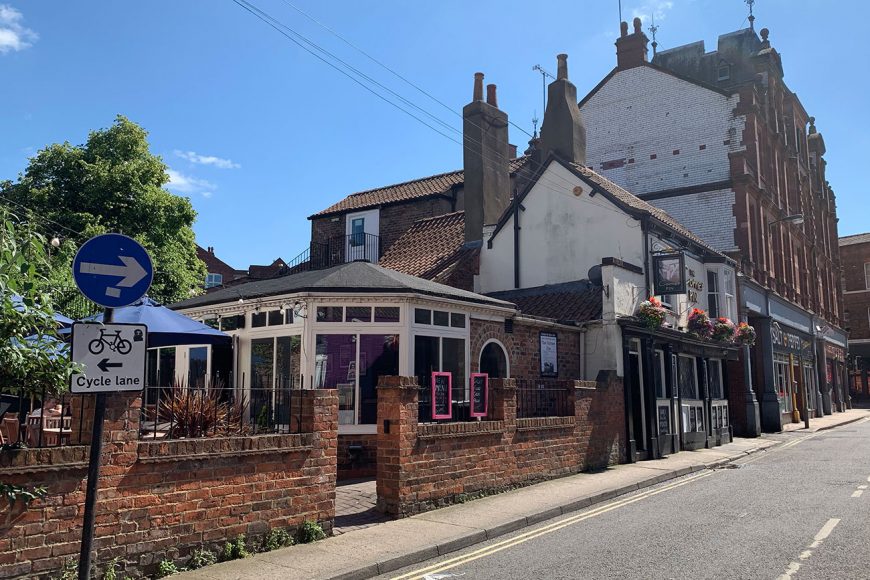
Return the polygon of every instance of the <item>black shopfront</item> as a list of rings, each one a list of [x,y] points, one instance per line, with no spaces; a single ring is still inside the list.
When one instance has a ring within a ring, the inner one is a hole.
[[[732,441],[732,433],[727,395],[727,361],[738,360],[738,347],[713,343],[696,339],[686,333],[664,328],[652,330],[631,319],[623,319],[620,323],[623,341],[625,405],[628,446],[628,461],[659,458],[678,451],[717,446]]]

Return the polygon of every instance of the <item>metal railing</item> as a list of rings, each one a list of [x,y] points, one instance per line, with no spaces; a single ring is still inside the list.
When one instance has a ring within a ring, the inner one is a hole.
[[[66,393],[57,395],[52,395],[44,390],[38,394],[0,392],[0,445],[4,449],[40,448],[82,444],[83,416],[80,412],[73,425],[72,401],[83,396]]]
[[[476,417],[471,415],[471,403],[469,394],[465,388],[461,388],[457,389],[455,385],[452,392],[451,411],[451,417],[448,419],[434,419],[432,411],[432,396],[431,385],[419,386],[418,409],[418,423],[433,423],[466,422],[480,420]],[[487,416],[480,418],[484,420],[491,419],[493,408],[493,399],[491,394],[487,401]]]
[[[302,393],[294,377],[279,376],[273,381],[271,375],[257,375],[253,381],[255,385],[249,386],[243,373],[240,386],[234,386],[233,381],[212,380],[194,381],[192,386],[188,383],[175,382],[170,386],[149,386],[144,390],[140,431],[140,439],[174,439],[266,434],[290,434],[302,432]]]
[[[575,415],[571,393],[574,381],[558,379],[543,379],[517,379],[517,418],[554,417],[566,417]]]
[[[380,236],[364,233],[333,237],[323,241],[314,241],[303,251],[287,263],[286,273],[292,274],[305,271],[321,270],[349,262],[362,261],[377,263],[381,256],[382,250]]]

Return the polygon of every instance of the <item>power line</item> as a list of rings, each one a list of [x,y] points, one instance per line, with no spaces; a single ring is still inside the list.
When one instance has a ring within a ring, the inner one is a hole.
[[[373,56],[360,47],[353,43],[331,28],[318,20],[298,7],[288,0],[281,0],[286,4],[299,13],[327,31],[337,38],[401,80],[452,113],[462,118],[462,114],[457,111],[410,80]],[[530,137],[534,137],[521,126],[509,120],[509,124],[513,126]]]

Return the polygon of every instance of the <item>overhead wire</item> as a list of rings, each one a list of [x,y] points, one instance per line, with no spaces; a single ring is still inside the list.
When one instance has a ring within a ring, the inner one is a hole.
[[[416,115],[400,106],[336,65],[307,47],[293,36],[297,37],[324,54],[336,59],[349,69],[358,73],[364,78],[385,89],[405,102],[410,102],[371,78],[325,49],[321,48],[315,43],[279,20],[246,0],[232,0],[238,5],[271,27],[310,54],[350,79],[374,95],[441,135],[475,154],[480,155],[483,162],[502,166],[507,160],[488,159],[481,151],[474,150],[463,143],[444,133]],[[563,193],[566,197],[593,205],[600,208],[621,215],[625,214],[620,210],[611,208],[585,198],[573,197],[569,194]],[[566,186],[572,189],[577,185],[557,174],[552,175]],[[541,176],[538,181],[548,184],[559,193],[559,184]],[[543,167],[542,163],[529,159],[533,169],[537,170]],[[437,118],[432,114],[413,103],[416,109],[423,111],[430,117]],[[473,139],[469,139],[472,143],[481,145],[480,141]],[[439,124],[446,125],[442,120]]]

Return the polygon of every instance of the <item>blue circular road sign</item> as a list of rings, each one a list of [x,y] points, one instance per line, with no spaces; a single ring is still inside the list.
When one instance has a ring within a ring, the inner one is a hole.
[[[147,291],[153,279],[153,265],[147,251],[137,242],[131,238],[120,234],[104,234],[92,238],[83,244],[77,253],[73,262],[73,274],[76,284],[81,292],[92,301],[104,307],[114,308],[129,305],[141,298]]]

